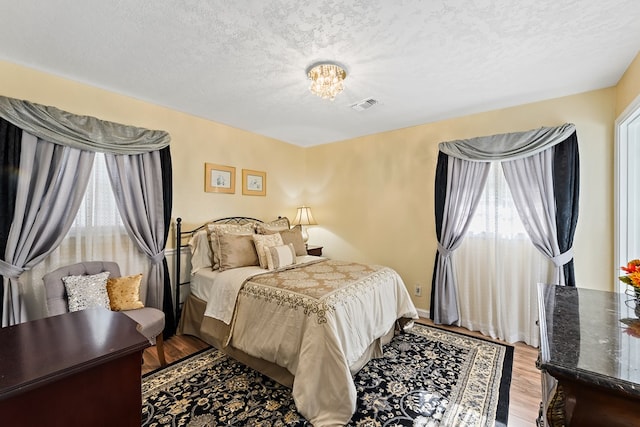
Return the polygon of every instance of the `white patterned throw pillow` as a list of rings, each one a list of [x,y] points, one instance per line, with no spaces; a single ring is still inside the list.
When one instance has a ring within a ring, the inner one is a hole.
[[[93,307],[102,307],[108,310],[111,308],[106,285],[110,272],[103,272],[93,275],[68,276],[61,278],[67,291],[69,308],[70,312],[82,310]]]
[[[254,234],[252,237],[254,240],[255,245],[259,260],[259,263],[262,268],[266,269],[268,268],[266,250],[270,247],[283,245],[284,243],[280,234],[274,234],[266,235]]]
[[[273,246],[268,248],[266,252],[267,258],[268,270],[273,270],[281,268],[287,266],[292,265],[296,263],[296,252],[293,244],[289,243],[288,245]]]

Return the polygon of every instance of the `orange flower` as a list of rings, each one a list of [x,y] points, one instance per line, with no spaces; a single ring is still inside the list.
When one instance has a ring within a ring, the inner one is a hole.
[[[635,259],[628,262],[627,266],[622,266],[621,269],[628,275],[624,276],[620,276],[619,278],[622,282],[632,286],[638,290],[640,290],[640,259]]]
[[[628,275],[631,281],[631,285],[632,285],[637,288],[640,288],[640,271],[636,271],[629,274]]]
[[[626,267],[621,267],[622,270],[629,274],[630,273],[634,273],[640,271],[640,259],[636,259],[629,261]]]

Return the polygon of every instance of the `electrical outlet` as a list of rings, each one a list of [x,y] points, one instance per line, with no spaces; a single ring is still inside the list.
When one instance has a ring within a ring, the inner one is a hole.
[[[421,296],[422,294],[422,289],[420,284],[417,284],[415,288],[415,296]]]

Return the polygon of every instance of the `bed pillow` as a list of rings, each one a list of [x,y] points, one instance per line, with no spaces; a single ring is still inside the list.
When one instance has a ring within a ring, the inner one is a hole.
[[[117,311],[139,309],[144,307],[144,305],[140,299],[140,287],[142,278],[142,274],[120,277],[108,278],[106,285],[110,303],[110,309],[113,311]]]
[[[241,235],[229,233],[223,233],[218,236],[219,245],[220,271],[235,268],[249,266],[255,266],[259,265],[258,257],[252,235]]]
[[[296,256],[303,256],[307,255],[307,248],[302,236],[302,225],[297,225],[290,229],[281,231],[279,232],[283,240],[284,244],[292,244],[294,248]]]
[[[281,268],[287,266],[292,265],[296,263],[296,253],[293,244],[286,244],[284,245],[268,247],[266,251],[268,270],[273,270]]]
[[[93,307],[101,307],[110,310],[110,302],[106,287],[106,284],[110,273],[108,271],[92,275],[68,276],[61,278],[64,284],[67,292],[68,298],[69,311],[73,312]]]
[[[279,246],[284,244],[282,238],[279,233],[274,234],[255,234],[252,236],[256,249],[257,255],[258,253],[259,264],[262,268],[266,269],[268,268],[267,257],[266,252],[267,248],[274,246]]]
[[[212,268],[213,262],[213,255],[209,243],[208,230],[204,229],[197,232],[192,236],[188,243],[191,254],[191,273],[194,273],[203,268]]]
[[[229,233],[241,235],[251,235],[255,233],[255,223],[249,223],[241,225],[237,224],[217,224],[211,223],[207,225],[210,248],[212,255],[212,269],[215,270],[219,269],[220,263],[219,252],[220,252],[218,236],[222,234]]]
[[[275,220],[269,222],[257,224],[256,229],[259,234],[270,234],[284,230],[288,230],[290,227],[290,223],[288,217],[282,217]]]

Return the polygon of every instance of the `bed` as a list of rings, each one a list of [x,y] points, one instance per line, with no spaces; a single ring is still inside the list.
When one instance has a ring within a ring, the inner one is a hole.
[[[249,217],[234,217],[211,221],[193,230],[182,231],[180,217],[176,221],[177,241],[181,247],[189,246],[191,269],[188,280],[190,291],[175,317],[180,319],[177,333],[196,336],[241,362],[291,388],[293,398],[300,413],[315,426],[342,426],[348,422],[356,408],[356,391],[352,376],[371,359],[382,355],[383,347],[397,333],[411,326],[418,315],[400,275],[388,267],[347,262],[307,255],[299,227],[290,228],[288,219],[282,217],[268,223]],[[176,265],[176,277],[180,277],[181,261],[178,255]],[[177,287],[177,302],[181,298]]]

